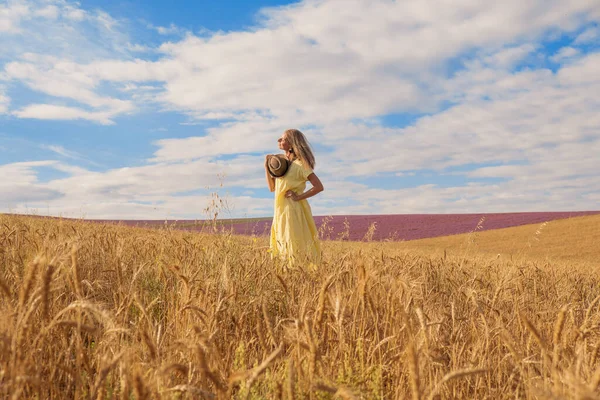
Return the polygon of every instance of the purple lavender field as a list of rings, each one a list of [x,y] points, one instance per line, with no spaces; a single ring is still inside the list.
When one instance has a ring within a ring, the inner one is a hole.
[[[360,241],[370,240],[377,241],[389,240],[393,241],[412,240],[467,233],[475,230],[479,222],[484,218],[479,231],[498,229],[530,224],[541,223],[558,219],[600,214],[600,211],[573,211],[571,212],[536,212],[502,213],[444,214],[409,214],[375,215],[321,216],[315,216],[315,220],[321,239],[328,240],[337,240]],[[168,226],[172,229],[177,229],[193,231],[212,231],[211,222],[202,220],[89,220],[98,223],[117,223],[132,226],[151,228],[159,228]],[[262,218],[234,219],[222,219],[217,221],[218,226],[241,235],[267,236],[270,232],[272,218]]]
[[[584,211],[580,212],[539,212],[505,213],[451,214],[418,214],[376,215],[323,216],[314,217],[322,239],[359,241],[369,239],[369,228],[374,224],[375,228],[369,240],[379,241],[384,240],[411,240],[467,233],[475,230],[480,220],[485,217],[480,230],[491,230],[573,217],[600,214],[600,211]],[[225,226],[233,228],[235,233],[246,235],[266,235],[270,233],[271,219],[232,223]]]

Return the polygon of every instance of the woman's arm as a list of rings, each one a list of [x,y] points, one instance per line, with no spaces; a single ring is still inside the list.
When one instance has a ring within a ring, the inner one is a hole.
[[[312,173],[308,176],[308,179],[313,186],[307,191],[299,195],[291,190],[287,191],[285,196],[292,199],[292,200],[297,201],[303,200],[314,196],[324,190],[323,184],[322,183],[316,174]]]
[[[266,156],[265,159],[265,170],[266,178],[270,192],[274,192],[275,190],[275,178],[272,177],[269,173],[267,164],[268,162],[268,157],[270,156]]]

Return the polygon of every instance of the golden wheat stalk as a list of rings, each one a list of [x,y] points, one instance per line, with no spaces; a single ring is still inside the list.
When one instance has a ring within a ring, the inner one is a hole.
[[[72,277],[75,290],[78,299],[83,299],[83,291],[81,286],[81,282],[79,269],[77,261],[77,254],[78,248],[74,245],[71,250],[71,259]]]
[[[544,352],[547,351],[548,347],[546,343],[536,328],[529,320],[522,311],[519,314],[521,320],[525,326],[534,338],[540,347]]]
[[[333,394],[334,398],[338,397],[344,400],[353,400],[357,399],[354,393],[348,388],[344,386],[338,386],[338,387],[327,385],[323,383],[319,383],[314,386],[314,390],[321,391]]]
[[[321,287],[319,294],[317,310],[315,314],[314,319],[315,330],[320,330],[324,315],[326,293],[332,283],[333,279],[335,275],[330,275],[325,281]]]
[[[261,374],[265,372],[268,367],[272,364],[275,359],[279,357],[282,352],[284,348],[283,342],[278,348],[274,351],[258,366],[250,371],[248,375],[248,380],[246,385],[249,390],[255,381]]]
[[[554,369],[558,366],[559,356],[561,348],[561,335],[563,330],[565,319],[566,313],[568,309],[568,306],[563,306],[560,311],[557,317],[553,334],[553,350],[552,365]]]
[[[40,257],[36,257],[36,259],[30,264],[28,268],[25,276],[22,283],[19,298],[19,308],[22,309],[25,305],[29,298],[31,291],[35,284],[38,268],[43,261]]]
[[[11,292],[8,285],[0,278],[0,291],[5,295],[7,299],[10,299],[11,297]]]
[[[266,328],[270,338],[273,344],[277,343],[276,342],[275,334],[274,329],[267,307],[266,301],[264,299],[261,303],[261,309]]]
[[[187,384],[180,384],[163,391],[165,393],[173,392],[188,393],[194,398],[199,398],[212,400],[218,398],[215,394],[199,388],[195,386]]]
[[[408,366],[409,374],[409,383],[411,392],[411,396],[413,400],[420,400],[421,398],[420,379],[419,362],[417,350],[415,347],[414,341],[411,341],[408,345],[406,349],[406,362]]]
[[[103,383],[111,370],[114,369],[117,364],[125,352],[125,350],[123,350],[115,356],[110,362],[101,369],[97,376],[91,393],[92,393],[91,398],[94,399],[99,396],[100,387]]]
[[[197,345],[197,352],[199,363],[200,373],[206,376],[216,387],[220,392],[227,392],[229,388],[226,386],[218,376],[217,373],[210,368],[206,359],[206,354],[204,349],[202,345]]]
[[[451,380],[457,379],[463,377],[484,373],[488,371],[488,369],[476,368],[466,368],[468,369],[463,369],[451,372],[445,375],[434,387],[429,394],[428,399],[433,400],[439,392],[444,384]]]

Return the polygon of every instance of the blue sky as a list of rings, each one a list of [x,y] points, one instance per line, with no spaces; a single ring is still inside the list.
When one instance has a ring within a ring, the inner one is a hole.
[[[141,1],[0,0],[0,211],[76,217],[125,219],[202,218],[215,192],[228,203],[222,217],[267,216],[272,213],[272,195],[266,187],[262,167],[265,154],[277,151],[276,140],[287,127],[301,128],[313,145],[317,158],[316,172],[327,189],[310,201],[316,215],[598,210],[600,202],[600,48],[600,4],[597,0],[506,2],[492,6],[459,0],[447,5],[431,0],[393,2],[381,0],[231,1],[179,1],[174,3]]]
[[[255,26],[260,15],[260,10],[266,7],[283,6],[294,2],[273,0],[256,2],[239,0],[205,1],[179,0],[175,3],[160,1],[121,1],[117,2],[94,0],[81,2],[81,6],[88,10],[100,9],[108,13],[113,17],[117,19],[137,20],[146,22],[157,27],[166,27],[175,26],[185,30],[198,33],[205,30],[214,31],[234,31],[251,29]]]

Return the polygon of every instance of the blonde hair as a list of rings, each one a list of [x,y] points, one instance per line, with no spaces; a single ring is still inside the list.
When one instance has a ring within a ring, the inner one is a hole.
[[[292,152],[295,156],[298,159],[304,164],[309,166],[313,170],[316,164],[315,158],[310,145],[304,134],[300,131],[296,129],[289,129],[284,132],[291,147]]]

